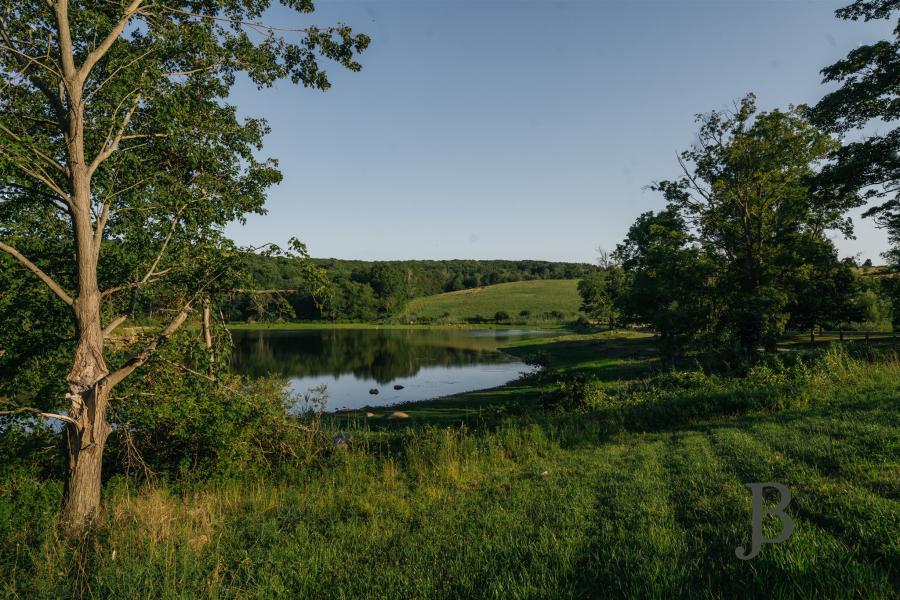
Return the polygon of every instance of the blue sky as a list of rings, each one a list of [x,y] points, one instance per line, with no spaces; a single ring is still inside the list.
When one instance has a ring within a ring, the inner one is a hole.
[[[891,23],[850,23],[833,18],[834,9],[849,2],[678,1],[578,2],[420,0],[415,2],[319,2],[314,15],[299,15],[281,8],[270,11],[266,21],[285,27],[344,22],[374,39],[362,57],[363,72],[353,74],[333,65],[328,70],[334,87],[324,94],[283,84],[261,92],[241,81],[231,97],[243,114],[265,117],[272,127],[263,155],[279,159],[285,181],[269,193],[268,214],[229,227],[228,233],[241,244],[282,243],[294,235],[307,243],[313,256],[367,259],[526,258],[593,262],[597,247],[614,248],[639,213],[663,208],[661,196],[645,188],[650,182],[679,175],[675,155],[695,140],[694,114],[726,106],[753,90],[762,109],[814,102],[825,92],[818,70],[845,55],[855,45],[889,37]],[[884,232],[856,217],[857,240],[837,240],[841,253],[876,260],[887,244]]]

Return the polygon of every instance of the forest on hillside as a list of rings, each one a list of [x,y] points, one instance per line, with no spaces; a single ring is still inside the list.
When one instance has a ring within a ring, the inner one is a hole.
[[[396,315],[410,299],[437,294],[503,283],[537,280],[580,279],[597,270],[597,266],[588,263],[558,262],[535,260],[428,260],[372,261],[312,258],[308,259],[247,253],[242,258],[248,283],[246,289],[231,294],[226,307],[226,318],[231,321],[300,320],[371,321]],[[312,269],[317,276],[309,276]]]

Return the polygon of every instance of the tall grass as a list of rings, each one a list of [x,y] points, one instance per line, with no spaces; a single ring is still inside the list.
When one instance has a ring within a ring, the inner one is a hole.
[[[897,593],[900,553],[896,533],[900,528],[898,366],[896,355],[857,357],[835,348],[816,361],[759,366],[743,379],[678,371],[636,383],[590,387],[591,398],[577,411],[528,411],[484,428],[426,426],[376,430],[358,427],[348,448],[317,449],[316,456],[214,483],[136,485],[129,477],[114,477],[105,488],[104,509],[93,532],[78,541],[56,536],[55,509],[62,491],[59,483],[28,471],[7,472],[0,486],[0,596],[14,598],[94,597],[197,598],[333,597],[338,598],[738,597],[892,597]],[[759,559],[746,564],[733,558],[734,547],[748,541],[750,501],[743,482],[773,480],[788,484],[797,499],[790,509],[799,523],[796,534],[781,546],[765,548]]]

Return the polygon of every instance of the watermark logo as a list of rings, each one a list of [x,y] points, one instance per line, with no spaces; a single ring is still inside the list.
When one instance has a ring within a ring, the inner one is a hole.
[[[745,560],[751,560],[759,554],[763,544],[778,543],[788,540],[794,529],[794,523],[791,517],[785,511],[791,501],[791,494],[787,487],[777,482],[744,484],[752,491],[752,536],[750,552],[746,551],[744,546],[737,547],[735,553],[738,559]],[[774,538],[763,537],[763,518],[767,515],[775,516],[781,521],[782,527],[781,532]],[[779,494],[779,500],[775,507],[770,508],[765,505],[764,491],[766,488],[775,489]]]

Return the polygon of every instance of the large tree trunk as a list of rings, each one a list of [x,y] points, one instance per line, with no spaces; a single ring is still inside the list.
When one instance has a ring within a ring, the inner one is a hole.
[[[76,300],[75,307],[79,328],[79,339],[73,367],[67,379],[70,391],[70,415],[77,424],[67,424],[68,458],[68,472],[63,503],[63,519],[71,527],[78,529],[91,519],[99,508],[102,458],[105,443],[111,429],[106,420],[109,399],[108,372],[103,355],[103,335],[99,319],[99,292]]]
[[[103,453],[106,440],[110,432],[110,427],[106,421],[106,411],[108,404],[108,390],[104,381],[82,395],[87,407],[78,418],[79,428],[69,424],[67,429],[68,447],[68,471],[64,495],[62,517],[67,526],[76,530],[83,528],[98,512],[100,505],[100,497]]]
[[[68,452],[68,471],[63,504],[63,520],[70,529],[81,529],[99,510],[102,459],[104,446],[111,429],[106,420],[109,398],[108,370],[103,353],[104,337],[101,321],[101,297],[97,276],[97,261],[99,250],[89,212],[89,199],[90,179],[83,166],[83,147],[70,150],[73,154],[72,164],[78,165],[72,176],[75,206],[72,222],[75,241],[75,255],[77,271],[78,294],[72,305],[78,334],[72,369],[67,377],[70,405],[69,416],[76,422],[67,424]]]

